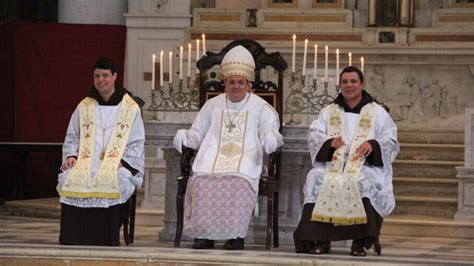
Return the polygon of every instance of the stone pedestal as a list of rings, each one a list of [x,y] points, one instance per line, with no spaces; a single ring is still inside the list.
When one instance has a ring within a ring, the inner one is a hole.
[[[456,167],[457,172],[457,176],[459,179],[459,186],[458,211],[455,216],[456,219],[474,220],[474,108],[467,108],[465,112],[465,158],[463,167]]]

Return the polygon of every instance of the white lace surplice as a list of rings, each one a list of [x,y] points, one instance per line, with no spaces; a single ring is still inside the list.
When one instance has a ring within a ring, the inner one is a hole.
[[[358,186],[360,191],[361,197],[367,197],[377,212],[384,218],[391,213],[395,206],[395,201],[393,192],[392,179],[393,174],[392,165],[399,151],[399,144],[397,138],[397,127],[386,111],[382,107],[377,106],[375,116],[374,135],[369,138],[375,140],[379,143],[382,155],[383,167],[370,166],[366,161],[358,177]],[[313,168],[308,174],[304,188],[305,199],[305,203],[314,203],[319,195],[319,191],[323,181],[326,165],[326,163],[316,161],[316,156],[324,143],[330,137],[327,135],[328,125],[328,109],[324,108],[317,119],[312,122],[309,131],[308,142]],[[350,147],[359,118],[359,114],[349,113],[344,113],[345,125],[343,139],[346,145]]]
[[[136,188],[139,188],[143,184],[144,168],[144,127],[140,112],[137,112],[122,159],[139,172],[134,176],[130,171],[124,167],[120,167],[117,171],[121,195],[119,199],[87,198],[61,197],[60,202],[72,206],[88,208],[105,208],[126,202],[131,196]],[[120,106],[120,104],[115,106],[105,106],[97,105],[96,114],[96,119],[97,123],[96,130],[96,137],[93,162],[91,168],[91,175],[94,176],[99,169],[101,161],[99,158],[101,152],[107,145],[109,139],[113,131],[113,126],[117,117]],[[67,131],[63,147],[63,152],[62,161],[64,162],[69,156],[78,156],[79,148],[80,134],[79,130],[80,113],[77,107],[70,120]],[[64,183],[66,177],[70,170],[68,170],[58,175],[58,180],[57,191],[59,192]],[[103,135],[103,128],[105,128],[105,135]]]

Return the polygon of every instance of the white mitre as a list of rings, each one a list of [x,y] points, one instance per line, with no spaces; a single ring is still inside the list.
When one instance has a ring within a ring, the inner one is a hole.
[[[227,52],[224,57],[221,64],[221,68],[224,79],[235,75],[245,77],[248,81],[252,81],[254,76],[255,63],[252,55],[247,49],[240,45],[238,45]]]

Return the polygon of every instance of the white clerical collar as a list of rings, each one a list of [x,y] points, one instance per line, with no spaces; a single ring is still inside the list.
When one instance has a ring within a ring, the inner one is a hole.
[[[228,108],[233,110],[238,109],[240,109],[243,105],[247,103],[251,94],[247,92],[245,97],[240,101],[238,102],[234,102],[229,99],[227,95],[226,94],[227,100],[227,104]]]

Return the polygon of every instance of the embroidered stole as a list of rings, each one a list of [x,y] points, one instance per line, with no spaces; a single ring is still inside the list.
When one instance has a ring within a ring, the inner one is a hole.
[[[343,225],[362,224],[367,223],[367,218],[358,187],[357,177],[360,172],[365,161],[365,157],[357,155],[355,149],[368,139],[373,130],[373,113],[375,109],[376,103],[371,103],[366,105],[362,108],[352,143],[347,160],[344,167],[344,147],[342,146],[336,150],[331,161],[326,163],[325,175],[323,181],[312,215],[311,221],[316,221],[330,223],[337,225]],[[329,106],[329,116],[328,135],[332,138],[339,136],[343,136],[344,128],[344,110],[335,104]]]
[[[213,164],[212,173],[235,173],[239,172],[245,144],[245,137],[247,126],[248,111],[242,112],[237,112],[233,118],[231,118],[229,113],[222,111],[221,118],[221,124],[217,153]]]
[[[83,100],[79,105],[80,117],[80,143],[78,159],[76,164],[67,176],[59,195],[68,197],[89,198],[93,197],[115,199],[121,198],[117,173],[117,169],[126,147],[133,123],[139,108],[135,101],[127,94],[125,94],[122,101],[114,127],[113,131],[106,149],[105,156],[95,176],[91,176],[90,170],[94,156],[96,125],[96,109],[97,103],[95,99],[88,97]]]

